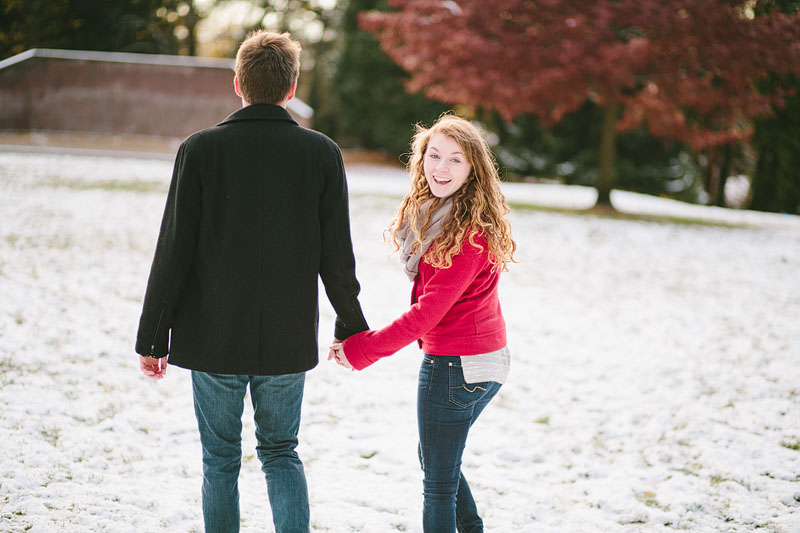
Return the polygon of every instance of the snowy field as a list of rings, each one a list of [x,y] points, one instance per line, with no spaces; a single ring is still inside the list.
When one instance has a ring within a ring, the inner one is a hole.
[[[708,219],[715,225],[604,218],[523,208],[523,204],[586,208],[594,196],[588,188],[509,184],[504,189],[515,206],[511,218],[522,261],[505,274],[500,286],[513,360],[511,378],[472,432],[463,463],[489,532],[800,532],[800,217],[719,210],[615,191],[614,203],[630,212]],[[171,171],[170,161],[0,152],[0,532],[200,532],[200,447],[193,413],[188,372],[173,366],[163,382],[150,382],[139,373],[133,348],[140,307]],[[420,353],[412,346],[360,373],[350,373],[323,359],[333,320],[330,305],[321,299],[321,364],[308,375],[299,450],[309,478],[313,531],[378,533],[398,531],[421,532],[421,477],[416,458],[415,393]],[[349,167],[353,231],[364,310],[372,327],[383,326],[407,307],[410,286],[380,236],[407,185],[402,171],[368,166]],[[244,459],[241,481],[242,532],[272,531],[248,405],[245,412]]]

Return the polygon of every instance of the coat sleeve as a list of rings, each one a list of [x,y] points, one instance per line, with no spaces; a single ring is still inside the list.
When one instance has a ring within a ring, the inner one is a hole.
[[[344,167],[339,149],[331,141],[330,150],[330,157],[326,158],[324,172],[324,183],[321,194],[319,212],[321,239],[321,253],[319,271],[328,298],[337,315],[334,333],[336,339],[343,340],[356,333],[368,329],[358,298],[360,288],[355,271],[355,261],[350,233],[348,192]]]
[[[201,162],[202,152],[199,148],[199,139],[189,138],[181,146],[177,155],[144,299],[135,348],[138,354],[161,358],[169,353],[169,332],[172,326],[176,307],[188,274],[193,263],[197,240],[202,196],[201,173]]]
[[[343,347],[348,362],[357,370],[362,370],[379,359],[390,355],[418,339],[435,327],[459,299],[485,266],[486,253],[469,244],[465,244],[461,252],[453,257],[453,262],[450,268],[435,268],[431,277],[425,285],[423,293],[408,311],[383,329],[362,332],[349,338],[344,342]]]

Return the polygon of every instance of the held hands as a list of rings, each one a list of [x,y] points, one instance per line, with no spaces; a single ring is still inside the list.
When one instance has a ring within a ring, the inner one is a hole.
[[[338,339],[334,339],[334,342],[331,344],[329,352],[328,360],[334,359],[339,365],[349,369],[354,370],[350,363],[348,361],[346,357],[343,349],[342,344]]]

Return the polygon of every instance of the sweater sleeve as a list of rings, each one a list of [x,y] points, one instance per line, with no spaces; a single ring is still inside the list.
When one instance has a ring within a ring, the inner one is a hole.
[[[352,336],[344,341],[343,348],[348,361],[356,370],[361,370],[372,364],[381,358],[389,356],[418,339],[437,325],[460,298],[482,269],[487,261],[485,246],[483,251],[466,242],[460,253],[453,257],[453,262],[450,268],[434,268],[434,272],[425,285],[423,293],[407,312],[382,329],[365,331]]]

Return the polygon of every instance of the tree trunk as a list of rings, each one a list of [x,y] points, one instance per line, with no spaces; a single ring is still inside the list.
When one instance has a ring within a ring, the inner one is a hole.
[[[777,196],[778,171],[776,152],[773,147],[762,142],[759,150],[756,167],[751,186],[752,188],[752,199],[750,208],[755,210],[779,212],[781,209],[776,200]]]
[[[187,50],[187,55],[195,57],[197,54],[197,25],[200,18],[193,0],[188,1],[189,11],[186,16],[184,22],[188,31],[188,35],[186,40]]]
[[[724,190],[728,175],[729,175],[732,161],[732,148],[729,143],[723,146],[709,149],[708,156],[708,164],[705,187],[708,194],[708,205],[725,207],[725,199]]]
[[[719,174],[717,182],[716,199],[715,205],[723,207],[726,207],[725,191],[725,187],[731,166],[732,154],[732,148],[730,144],[726,144],[722,150],[722,159],[719,166]]]
[[[717,205],[717,195],[719,183],[719,150],[715,147],[711,147],[706,152],[708,164],[707,164],[704,187],[708,197],[706,203],[708,205]]]
[[[610,200],[610,195],[614,178],[614,174],[616,147],[615,148],[616,136],[615,126],[617,118],[618,104],[614,103],[607,103],[603,108],[603,118],[601,144],[599,157],[598,178],[596,186],[598,193],[596,207],[613,207]]]

